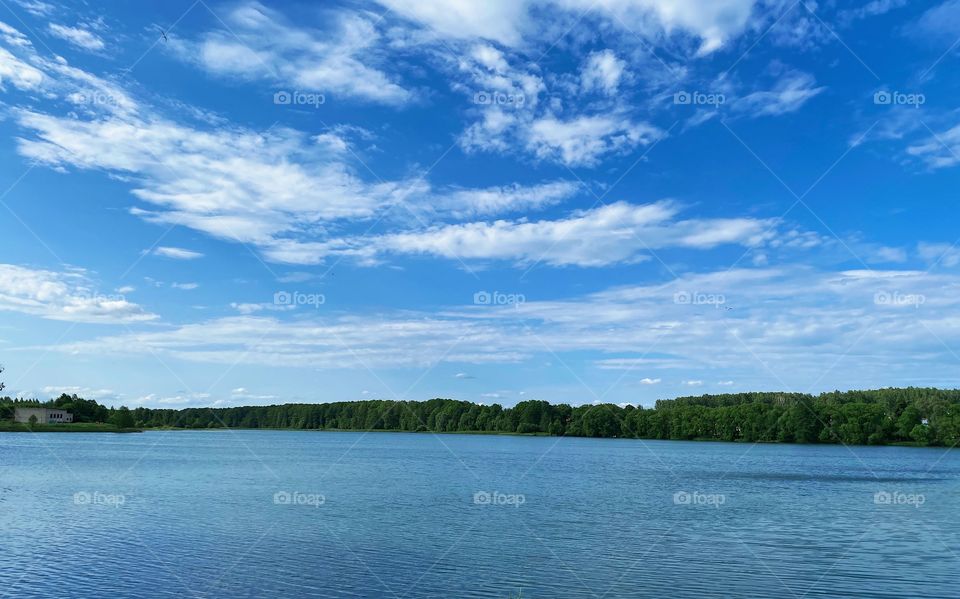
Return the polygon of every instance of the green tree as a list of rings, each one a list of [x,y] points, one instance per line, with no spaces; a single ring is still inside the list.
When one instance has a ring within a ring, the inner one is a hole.
[[[617,437],[621,435],[621,425],[615,413],[620,410],[617,406],[609,404],[591,406],[583,415],[581,424],[583,435],[590,437]]]
[[[897,421],[896,428],[897,435],[902,439],[907,440],[911,439],[911,433],[916,426],[921,424],[921,414],[917,406],[912,404],[905,407]]]
[[[919,444],[924,445],[929,443],[931,437],[929,427],[922,424],[918,424],[911,430],[910,437]]]
[[[133,428],[135,425],[134,417],[131,411],[126,406],[122,406],[115,410],[110,418],[111,423],[120,428]]]

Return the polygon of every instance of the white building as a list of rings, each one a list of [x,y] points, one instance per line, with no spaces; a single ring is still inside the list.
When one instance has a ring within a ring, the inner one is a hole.
[[[73,422],[73,415],[69,412],[65,410],[39,407],[20,407],[15,407],[14,418],[15,422],[26,423],[30,422],[31,417],[36,417],[36,422],[40,424],[48,424],[69,423]]]

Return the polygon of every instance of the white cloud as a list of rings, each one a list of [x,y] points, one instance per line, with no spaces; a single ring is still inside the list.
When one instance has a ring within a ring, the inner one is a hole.
[[[73,395],[86,399],[93,399],[102,403],[106,402],[109,405],[114,404],[120,401],[121,395],[110,389],[101,389],[72,385],[51,385],[43,387],[42,393],[48,396],[55,397],[62,394]]]
[[[128,114],[136,109],[136,105],[118,85],[72,66],[63,58],[59,56],[49,59],[39,55],[26,35],[5,23],[0,22],[0,40],[7,44],[7,48],[0,47],[0,91],[4,91],[5,81],[11,81],[15,87],[25,90],[40,90],[48,98],[60,97],[73,104],[74,111],[87,115]]]
[[[99,36],[87,29],[82,27],[73,27],[52,23],[48,25],[48,31],[53,36],[68,42],[78,48],[89,51],[99,51],[105,49],[105,43]]]
[[[429,255],[453,259],[506,260],[522,265],[541,261],[548,265],[593,267],[648,260],[650,251],[665,248],[708,249],[729,243],[752,247],[773,239],[775,220],[750,218],[677,220],[679,208],[669,202],[640,205],[619,202],[576,213],[561,220],[476,222],[436,226],[417,231],[344,239],[312,244],[289,244],[277,248],[277,254],[270,254],[272,259],[315,264],[330,255],[351,256],[361,260],[374,261],[388,254]]]
[[[463,218],[494,215],[515,212],[535,211],[571,198],[581,188],[578,183],[566,181],[558,181],[530,186],[511,185],[481,189],[468,189],[452,190],[430,200],[429,205],[441,214],[448,213],[455,218]]]
[[[38,87],[44,78],[40,71],[25,63],[17,59],[11,54],[4,49],[0,47],[0,90],[4,90],[4,83],[9,82],[19,89],[32,89]]]
[[[4,48],[0,47],[0,91],[4,91],[8,82],[20,90],[32,90],[40,87],[44,80],[43,72],[27,62],[20,59]],[[13,46],[29,46],[29,42],[26,37],[16,30],[0,21],[0,34],[5,42]]]
[[[13,47],[33,47],[28,37],[15,28],[1,21],[0,22],[0,38],[7,44]]]
[[[593,52],[587,58],[581,72],[581,86],[586,91],[600,91],[608,95],[616,93],[626,67],[626,62],[618,58],[612,50],[607,49],[599,52]]]
[[[532,122],[526,136],[527,147],[540,158],[553,160],[569,166],[596,166],[602,158],[610,154],[629,151],[640,145],[646,145],[662,136],[663,132],[651,124],[633,122],[624,115],[598,115],[594,116],[580,116],[567,120],[560,119],[548,116]]]
[[[730,38],[742,32],[748,23],[754,6],[754,0],[567,0],[488,0],[484,2],[472,2],[468,0],[441,0],[430,2],[414,0],[377,0],[396,13],[426,26],[440,36],[455,39],[485,38],[509,46],[529,44],[541,37],[549,37],[547,44],[590,13],[608,22],[612,27],[638,33],[650,38],[677,33],[692,35],[700,39],[698,53],[705,54],[718,49]]]
[[[244,402],[276,402],[280,399],[278,396],[270,394],[255,394],[244,388],[240,387],[232,390],[230,395],[230,399],[232,403],[243,401]],[[217,405],[223,405],[224,402],[220,401]]]
[[[161,256],[178,260],[194,260],[205,256],[202,253],[181,248],[164,246],[161,246],[154,249],[152,253],[157,256]]]
[[[509,57],[499,50],[485,44],[475,44],[457,63],[451,74],[454,90],[465,94],[477,107],[469,112],[474,121],[461,133],[460,144],[464,150],[511,154],[526,152],[538,159],[573,166],[594,167],[609,156],[629,153],[639,146],[647,145],[665,135],[658,127],[632,116],[633,108],[618,98],[600,112],[597,107],[573,103],[566,107],[555,97],[545,106],[540,101],[540,96],[546,89],[537,66],[524,63],[521,55]],[[583,68],[580,81],[567,85],[569,94],[577,94],[594,90],[614,96],[626,64],[609,50],[590,55]],[[524,65],[520,69],[510,63]]]
[[[373,218],[382,210],[402,203],[413,210],[426,209],[439,216],[455,218],[541,208],[572,196],[577,186],[559,180],[529,187],[510,185],[472,190],[461,188],[433,190],[427,182],[417,179],[368,183],[359,178],[328,142],[279,125],[264,133],[226,125],[210,131],[173,122],[134,102],[119,88],[64,64],[38,63],[58,77],[50,86],[63,90],[96,89],[118,101],[87,120],[74,115],[61,117],[25,109],[14,109],[13,116],[25,132],[17,141],[22,156],[57,169],[75,168],[101,170],[132,185],[134,195],[151,206],[131,208],[131,213],[151,222],[185,226],[225,240],[260,246],[267,258],[289,263],[313,263],[301,257],[305,248],[314,254],[329,254],[325,224],[335,221],[360,221]],[[159,249],[159,255],[176,258],[192,257],[176,249]],[[363,257],[363,250],[343,250],[339,253]]]
[[[520,44],[521,36],[518,26],[527,16],[528,8],[523,0],[488,0],[484,2],[473,2],[469,0],[450,0],[430,2],[422,2],[415,0],[379,0],[380,4],[405,17],[419,22],[431,28],[442,36],[461,39],[483,38],[509,45]]]
[[[882,15],[893,10],[907,5],[907,0],[872,0],[855,9],[846,9],[838,12],[837,17],[841,23],[848,24],[856,20]]]
[[[908,258],[906,249],[901,248],[881,246],[868,248],[871,255],[867,258],[871,262],[877,262],[882,263],[886,262],[897,263],[901,263],[906,262]]]
[[[646,377],[642,379],[639,382],[644,385],[653,385],[658,384],[660,383],[662,379],[660,378],[652,378]]]
[[[330,219],[371,216],[378,205],[387,203],[398,189],[398,184],[366,185],[351,174],[343,164],[329,159],[301,133],[278,126],[265,135],[247,130],[226,128],[209,132],[187,127],[155,117],[145,120],[135,117],[88,121],[56,117],[23,110],[16,112],[20,124],[34,135],[19,139],[20,154],[50,166],[98,169],[133,179],[135,196],[156,206],[158,210],[133,209],[132,213],[154,222],[184,225],[223,239],[264,244],[275,236]]]
[[[745,387],[795,388],[901,384],[915,380],[915,366],[902,358],[906,353],[926,362],[930,377],[954,380],[956,359],[947,348],[960,342],[959,294],[960,276],[903,270],[826,272],[798,266],[793,268],[739,269],[686,275],[675,281],[618,287],[565,300],[537,301],[529,297],[523,305],[496,307],[467,305],[429,312],[406,311],[362,316],[319,315],[294,319],[241,316],[66,344],[55,349],[67,352],[160,355],[202,363],[243,364],[313,368],[381,368],[430,365],[440,362],[455,364],[514,363],[540,364],[548,353],[601,352],[615,357],[606,366],[622,370],[637,367],[649,379],[678,380],[677,371],[683,367],[684,381],[733,380]],[[674,299],[681,291],[723,295],[734,312]],[[654,349],[658,356],[634,358]]]
[[[155,394],[151,394],[138,398],[134,403],[138,405],[150,406],[155,405],[163,407],[174,406],[181,408],[188,407],[192,405],[209,405],[210,393],[188,392],[180,392],[176,395],[170,396],[162,396]]]
[[[686,380],[681,382],[681,384],[687,386],[700,386],[704,385],[702,380]]]
[[[421,366],[439,361],[471,363],[504,362],[516,361],[524,355],[514,351],[492,354],[482,344],[496,334],[493,325],[439,318],[374,320],[345,316],[335,320],[304,321],[298,324],[265,317],[237,316],[178,327],[172,330],[102,338],[92,342],[79,342],[63,346],[64,351],[104,351],[109,353],[152,352],[204,363],[258,363],[262,365],[321,368],[377,366]],[[401,346],[418,348],[416,352],[398,351]]]
[[[797,111],[808,101],[823,92],[826,88],[822,86],[816,88],[816,81],[811,74],[793,71],[781,77],[771,90],[754,92],[739,99],[735,105],[737,111],[750,113],[754,116],[780,115]]]
[[[647,367],[660,369],[675,368],[685,368],[687,365],[684,361],[673,358],[609,358],[597,360],[593,363],[602,370],[625,370],[630,371],[641,368]]]
[[[338,13],[329,18],[334,24],[326,31],[307,29],[288,22],[282,15],[256,2],[246,2],[224,15],[228,29],[210,32],[200,41],[173,40],[173,46],[184,60],[195,62],[213,73],[238,77],[270,80],[293,89],[285,90],[323,94],[325,98],[339,96],[358,98],[386,104],[399,105],[412,101],[412,93],[393,81],[385,72],[363,61],[373,60],[379,35],[374,21],[358,14]]]
[[[182,290],[193,290],[197,289],[200,285],[194,282],[186,283],[179,283],[175,282],[171,284],[171,288]]]
[[[246,315],[252,314],[266,310],[271,311],[287,311],[294,310],[297,306],[290,304],[279,304],[275,302],[245,303],[239,303],[235,302],[230,304],[230,307],[234,309],[241,314]]]
[[[38,17],[45,17],[51,15],[55,11],[55,7],[51,4],[37,0],[15,0],[18,4],[31,14]]]
[[[960,248],[955,244],[921,242],[918,246],[918,253],[921,258],[932,265],[941,265],[950,268],[960,265]]]
[[[99,293],[82,271],[55,272],[46,270],[36,270],[9,264],[0,264],[0,310],[19,312],[39,316],[46,319],[85,323],[130,323],[154,320],[157,316],[146,311],[136,304],[126,301],[122,296]]]
[[[455,90],[463,92],[472,101],[479,105],[508,106],[510,110],[528,110],[537,106],[540,94],[546,90],[537,65],[526,65],[527,69],[511,66],[511,61],[525,64],[523,57],[519,56],[510,59],[498,49],[488,44],[472,44],[456,61],[447,60],[440,65],[452,67],[452,85]]]
[[[946,131],[935,134],[922,141],[907,148],[907,153],[924,161],[928,167],[934,170],[954,166],[960,163],[960,124]]]
[[[930,40],[946,41],[952,43],[960,33],[960,0],[947,0],[928,9],[909,29],[918,36]]]

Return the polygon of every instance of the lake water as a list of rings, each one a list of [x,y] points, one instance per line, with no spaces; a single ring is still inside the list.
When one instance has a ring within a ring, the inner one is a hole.
[[[518,597],[544,597],[952,597],[960,596],[960,454],[939,449],[878,447],[798,446],[500,436],[264,431],[170,432],[127,435],[0,434],[0,597]]]

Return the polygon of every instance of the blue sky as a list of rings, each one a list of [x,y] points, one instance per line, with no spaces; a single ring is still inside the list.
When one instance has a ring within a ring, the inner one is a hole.
[[[763,2],[751,0],[551,0],[308,2],[55,3],[37,0],[0,0],[0,356],[9,393],[42,398],[71,391],[114,405],[172,407],[439,396],[510,405],[525,399],[645,404],[676,395],[775,389],[799,391],[917,385],[957,386],[960,361],[960,249],[956,224],[960,137],[957,69],[960,56],[960,1]]]

